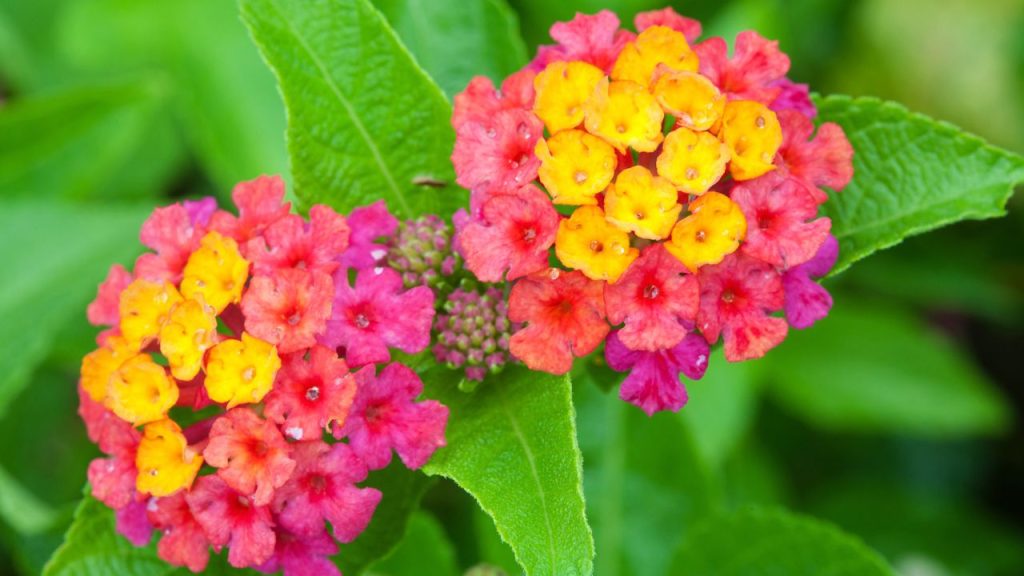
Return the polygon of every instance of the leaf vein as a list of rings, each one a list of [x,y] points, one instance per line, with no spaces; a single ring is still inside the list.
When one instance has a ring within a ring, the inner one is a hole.
[[[280,8],[277,0],[271,0],[278,9],[278,14],[300,46],[320,72],[326,84],[345,110],[359,134],[364,141],[387,184],[401,204],[403,211],[407,214],[412,214],[413,212],[389,167],[384,159],[378,146],[355,109],[342,92],[330,71],[301,34]],[[333,0],[336,4],[339,0]]]

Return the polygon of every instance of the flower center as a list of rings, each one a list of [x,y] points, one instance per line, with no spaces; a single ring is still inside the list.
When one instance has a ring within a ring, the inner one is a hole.
[[[643,291],[643,297],[647,299],[654,299],[658,297],[660,293],[659,289],[655,284],[650,284],[645,287]]]
[[[721,300],[726,303],[733,303],[736,297],[735,294],[732,290],[725,290],[721,295]]]
[[[325,477],[319,474],[314,474],[309,479],[309,486],[311,490],[315,493],[320,494],[326,491],[327,481]]]
[[[305,396],[307,400],[312,401],[316,401],[320,396],[320,389],[316,386],[312,386],[307,389]]]
[[[269,447],[267,443],[261,440],[260,440],[253,443],[252,448],[252,453],[258,457],[262,457],[266,455],[269,451]]]
[[[360,313],[355,316],[354,323],[358,328],[362,329],[366,329],[370,324],[369,320],[365,314]]]

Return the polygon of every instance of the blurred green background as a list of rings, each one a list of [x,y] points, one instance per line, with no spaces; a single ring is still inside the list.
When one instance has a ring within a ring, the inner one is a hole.
[[[589,512],[596,533],[598,575],[651,570],[707,502],[777,504],[832,521],[878,549],[905,576],[1024,575],[1024,215],[1024,199],[1017,195],[1006,219],[958,224],[877,254],[829,283],[837,302],[831,318],[792,338],[763,361],[729,366],[717,355],[705,379],[690,386],[691,402],[680,415],[646,416],[598,390],[611,378],[595,366],[579,371],[576,390]],[[5,264],[0,298],[0,574],[37,574],[66,529],[94,450],[75,414],[78,362],[91,346],[96,331],[85,323],[84,309],[111,262],[129,263],[138,254],[137,227],[154,206],[207,193],[226,198],[234,182],[266,173],[287,174],[284,110],[271,75],[252,45],[231,0],[1,0],[0,19],[0,261]],[[792,77],[819,92],[880,96],[962,127],[1015,152],[1024,153],[1024,3],[1020,0],[731,0],[691,1],[674,7],[705,22],[705,34],[731,37],[746,27],[778,40],[793,60]],[[514,568],[507,550],[469,498],[444,481],[434,486],[400,551],[374,570],[380,574],[412,574],[425,563],[455,574],[481,562]],[[580,11],[616,10],[627,24],[637,11],[665,5],[652,0],[511,0],[528,53],[547,40],[547,27]],[[445,67],[442,85],[451,96],[474,73],[440,56],[461,31],[417,29],[397,1],[378,4],[429,72]],[[505,74],[522,63],[522,54],[496,54],[491,74]],[[491,10],[500,0],[480,0]]]

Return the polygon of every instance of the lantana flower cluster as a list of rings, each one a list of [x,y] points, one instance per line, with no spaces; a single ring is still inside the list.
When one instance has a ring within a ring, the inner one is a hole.
[[[815,129],[816,111],[806,88],[787,79],[790,62],[774,43],[749,30],[738,35],[731,57],[723,38],[700,40],[700,23],[668,9],[638,14],[635,33],[620,28],[618,17],[607,11],[555,24],[550,31],[557,44],[540,48],[533,62],[504,81],[499,90],[486,78],[476,77],[455,100],[453,122],[457,135],[453,158],[459,184],[471,190],[470,212],[460,215],[457,242],[467,266],[482,282],[510,281],[509,319],[523,325],[510,337],[510,352],[532,369],[561,374],[605,342],[605,356],[612,369],[629,372],[620,395],[648,412],[680,408],[688,398],[679,377],[700,378],[706,369],[710,346],[722,339],[726,360],[741,361],[760,357],[785,339],[789,327],[806,328],[828,313],[832,299],[814,280],[828,273],[838,254],[829,219],[817,215],[829,192],[841,190],[852,177],[852,149],[840,126],[827,122]]]
[[[150,251],[137,258],[132,271],[114,265],[87,312],[91,323],[108,327],[98,338],[99,348],[83,359],[80,384],[81,413],[89,435],[105,455],[91,463],[88,474],[94,496],[116,511],[119,530],[136,545],[146,545],[156,531],[160,558],[199,573],[208,563],[210,550],[226,550],[230,565],[286,574],[340,574],[328,558],[364,531],[384,493],[361,485],[370,471],[389,466],[394,451],[407,468],[420,468],[444,442],[448,409],[434,400],[419,400],[423,385],[412,369],[391,360],[393,348],[411,354],[427,349],[435,313],[433,292],[426,286],[404,287],[401,275],[379,261],[386,248],[376,240],[393,232],[398,223],[381,204],[355,210],[347,219],[327,206],[312,206],[308,219],[289,212],[280,178],[263,177],[237,185],[232,195],[239,214],[218,210],[212,197],[156,209],[141,228],[141,241]]]

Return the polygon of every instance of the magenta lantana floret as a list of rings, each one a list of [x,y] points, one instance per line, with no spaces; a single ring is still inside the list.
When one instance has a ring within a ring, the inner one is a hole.
[[[790,327],[806,328],[827,314],[832,300],[815,280],[827,274],[837,254],[829,218],[819,216],[822,204],[851,181],[853,150],[839,125],[826,122],[815,128],[816,110],[807,87],[788,78],[790,61],[776,43],[750,30],[739,33],[732,47],[722,38],[701,39],[701,23],[666,9],[638,14],[634,30],[623,29],[615,13],[604,11],[552,25],[553,46],[541,46],[532,62],[496,87],[489,79],[475,78],[454,100],[455,145],[452,157],[458,182],[471,191],[469,210],[458,217],[456,242],[468,268],[481,282],[509,282],[509,318],[520,323],[510,338],[510,354],[530,368],[560,374],[604,343],[610,367],[629,373],[619,393],[648,413],[681,408],[687,397],[679,377],[700,378],[708,365],[708,347],[722,341],[728,362],[759,358],[784,340]]]
[[[435,311],[433,292],[425,285],[404,287],[400,273],[387,266],[388,240],[399,224],[382,203],[354,210],[348,218],[325,206],[312,206],[308,219],[289,212],[280,178],[264,177],[237,185],[232,195],[239,214],[218,210],[212,198],[158,208],[142,227],[141,240],[152,251],[140,256],[132,270],[114,265],[87,311],[91,323],[106,327],[97,339],[100,347],[83,358],[79,390],[81,414],[89,436],[105,455],[91,462],[88,473],[93,496],[116,511],[118,530],[135,545],[144,546],[157,534],[157,554],[168,563],[199,573],[206,569],[210,553],[226,551],[229,564],[268,572],[340,574],[329,557],[364,531],[384,493],[360,486],[370,472],[388,464],[393,449],[408,468],[420,468],[444,442],[448,409],[436,401],[420,399],[423,384],[412,370],[390,360],[394,349],[408,354],[427,353]]]

